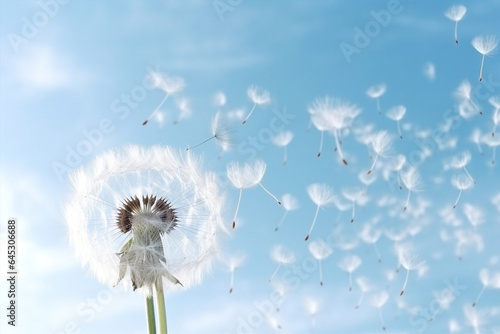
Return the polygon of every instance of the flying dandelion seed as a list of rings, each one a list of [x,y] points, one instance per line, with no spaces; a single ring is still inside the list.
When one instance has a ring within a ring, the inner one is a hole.
[[[227,101],[227,99],[225,93],[221,91],[217,91],[213,96],[212,102],[213,100],[213,105],[217,108],[219,108],[225,105]]]
[[[470,327],[474,330],[474,334],[480,334],[480,328],[483,321],[484,323],[485,316],[484,312],[479,311],[475,308],[468,306],[464,306],[463,310],[465,317],[465,319]]]
[[[360,266],[362,262],[361,258],[355,255],[347,255],[340,261],[338,265],[340,269],[348,273],[349,277],[349,291],[352,291],[352,273]]]
[[[231,148],[234,141],[230,131],[223,119],[222,113],[219,110],[212,119],[211,126],[211,131],[212,135],[211,137],[192,147],[187,148],[187,150],[193,149],[213,139],[215,139],[218,145],[225,151],[229,150]]]
[[[274,231],[278,231],[279,227],[282,225],[286,218],[289,211],[297,210],[299,206],[298,201],[293,195],[289,194],[284,194],[282,197],[282,205],[285,210],[285,211],[281,219],[277,225]]]
[[[271,101],[269,92],[265,90],[261,89],[256,86],[253,85],[248,88],[247,93],[247,94],[249,98],[254,104],[248,115],[242,123],[243,124],[245,124],[248,120],[254,111],[257,105],[260,107],[264,106],[270,103]]]
[[[483,294],[485,290],[490,284],[491,278],[490,280],[490,275],[488,269],[484,268],[479,271],[479,278],[481,282],[482,286],[482,287],[478,295],[475,300],[472,304],[472,307],[475,307],[479,300]]]
[[[466,7],[462,5],[454,5],[446,10],[445,15],[447,18],[455,22],[455,26],[454,35],[456,44],[458,44],[458,36],[457,32],[458,26],[458,22],[462,20],[462,19],[466,13]]]
[[[391,149],[392,140],[391,139],[387,132],[383,130],[373,135],[371,141],[372,147],[376,154],[373,162],[370,168],[366,174],[370,175],[377,161],[379,156],[385,157]]]
[[[470,162],[471,160],[471,155],[470,151],[466,150],[460,153],[460,154],[453,157],[452,158],[449,164],[451,168],[456,169],[463,169],[465,172],[469,177],[474,184],[476,184],[476,182],[472,176],[471,176],[466,167]]]
[[[233,185],[240,190],[237,206],[232,225],[233,229],[235,228],[236,219],[239,209],[243,189],[253,187],[258,185],[279,204],[282,203],[261,184],[261,182],[266,170],[266,163],[260,159],[256,159],[250,163],[245,163],[241,166],[238,162],[231,162],[227,167],[227,176]]]
[[[451,304],[455,299],[456,298],[454,294],[449,288],[446,288],[440,291],[435,291],[434,290],[433,295],[439,306],[434,311],[429,319],[429,322],[432,322],[438,313],[448,309]]]
[[[421,185],[421,179],[420,175],[418,171],[415,167],[411,167],[405,172],[401,174],[401,178],[405,186],[408,190],[408,193],[406,201],[404,206],[403,211],[406,211],[409,204],[410,196],[412,192],[415,192],[420,191]]]
[[[467,190],[473,187],[474,183],[472,179],[468,176],[463,174],[457,174],[452,177],[451,182],[452,185],[459,190],[459,194],[454,204],[453,208],[457,208],[456,207],[460,199],[461,195],[464,190]]]
[[[387,117],[392,120],[397,122],[397,127],[399,136],[401,139],[403,138],[401,132],[400,121],[404,116],[406,112],[406,107],[402,105],[398,105],[390,109],[387,113]]]
[[[475,228],[484,223],[484,216],[483,212],[480,207],[477,207],[472,205],[468,203],[465,203],[463,210],[463,212],[470,224]]]
[[[474,129],[472,132],[470,138],[469,136],[469,140],[473,143],[476,144],[478,150],[481,155],[484,155],[484,153],[481,146],[482,138],[483,134],[482,136],[481,130],[477,129]]]
[[[293,133],[289,131],[284,131],[276,134],[272,139],[273,144],[279,147],[283,147],[284,149],[283,165],[287,165],[287,147],[292,140],[293,138]]]
[[[378,310],[379,318],[381,326],[385,332],[386,328],[384,320],[382,308],[388,300],[389,296],[387,292],[382,290],[382,291],[377,292],[372,295],[370,300],[371,304],[377,308]]]
[[[423,266],[425,262],[420,260],[418,256],[411,252],[410,248],[404,247],[400,247],[398,251],[398,256],[399,262],[407,271],[403,287],[400,293],[400,297],[404,294],[408,282],[409,274],[410,270],[417,270]]]
[[[472,88],[470,83],[468,80],[464,80],[458,87],[455,91],[454,94],[457,99],[461,103],[462,107],[467,106],[463,104],[466,103],[470,104],[473,108],[477,110],[478,113],[482,115],[482,112],[480,108],[475,104],[471,98],[471,96]],[[468,116],[463,117],[468,119]]]
[[[295,261],[295,256],[293,252],[282,245],[276,245],[272,247],[271,252],[271,259],[279,264],[269,279],[270,283],[274,277],[275,276],[282,265],[290,265],[294,263]]]
[[[307,186],[307,192],[310,198],[316,205],[316,211],[310,228],[304,240],[307,241],[313,229],[316,222],[319,211],[320,208],[332,202],[333,196],[333,191],[328,185],[324,184],[315,183]]]
[[[319,271],[319,275],[320,285],[323,286],[323,278],[322,265],[322,261],[327,258],[333,253],[333,249],[327,244],[324,241],[321,240],[317,241],[312,241],[308,246],[309,251],[314,258],[318,261]]]
[[[485,56],[493,54],[496,50],[498,43],[495,35],[489,35],[485,36],[481,35],[473,38],[472,42],[472,46],[482,55],[482,59],[479,78],[479,81],[482,81],[482,75]]]
[[[496,154],[496,149],[500,144],[500,136],[485,136],[482,138],[482,142],[488,146],[492,148],[492,152],[491,165],[493,165],[495,164]]]
[[[179,113],[177,117],[173,122],[174,125],[176,125],[183,120],[188,118],[192,116],[192,111],[190,103],[191,103],[189,99],[184,97],[180,98],[176,98],[175,103],[178,109],[179,109]]]
[[[426,78],[430,81],[432,81],[435,79],[436,75],[436,70],[435,65],[431,62],[426,62],[423,67],[423,73]]]
[[[272,301],[275,303],[276,308],[276,312],[280,312],[281,305],[284,300],[286,295],[290,292],[290,287],[284,283],[282,282],[276,281],[272,281],[271,283],[276,294],[278,298]]]
[[[365,294],[370,291],[373,290],[373,287],[369,280],[365,277],[361,276],[355,279],[356,283],[361,291],[360,297],[355,307],[353,308],[358,309],[359,309],[364,299]]]
[[[362,188],[352,188],[348,189],[344,189],[342,192],[343,196],[352,203],[352,210],[351,221],[349,222],[353,223],[354,222],[355,214],[355,210],[356,202],[357,204],[362,206],[367,203],[368,199],[366,196],[365,190]]]
[[[496,129],[498,125],[499,123],[500,125],[500,96],[493,96],[488,99],[488,100],[490,104],[494,107],[494,111],[492,117],[493,123],[493,127],[491,135],[495,136]]]
[[[185,85],[184,79],[182,77],[169,75],[163,75],[157,72],[150,71],[150,75],[153,80],[153,87],[161,89],[165,93],[165,97],[163,99],[160,103],[147,118],[143,121],[142,125],[146,125],[155,115],[160,109],[169,97],[170,96],[175,94],[184,89]]]
[[[245,260],[246,256],[239,254],[241,255],[231,257],[226,260],[227,261],[227,265],[231,275],[230,278],[230,284],[229,293],[233,293],[234,281],[234,274],[235,270],[241,266]]]
[[[210,268],[211,260],[218,247],[218,236],[223,230],[221,215],[224,200],[219,193],[214,174],[201,172],[198,161],[191,155],[178,155],[172,148],[157,146],[148,148],[129,146],[121,150],[109,151],[97,157],[89,167],[76,170],[70,177],[74,190],[73,196],[65,208],[65,216],[69,232],[69,240],[81,262],[103,283],[109,286],[115,286],[123,282],[126,287],[130,281],[133,290],[140,289],[146,297],[149,331],[155,330],[153,293],[156,293],[161,333],[166,333],[166,317],[163,291],[176,284],[187,287],[200,282],[205,272]]]
[[[322,302],[321,300],[309,297],[305,299],[304,303],[307,314],[311,317],[311,327],[314,329],[316,326],[316,317],[320,310],[321,310]]]
[[[381,259],[379,251],[377,246],[377,242],[380,237],[382,234],[382,230],[374,227],[373,226],[369,224],[364,224],[359,234],[360,239],[367,244],[369,244],[373,245],[377,259],[380,264],[381,260]]]
[[[375,99],[377,104],[377,110],[379,114],[381,114],[380,101],[379,101],[381,96],[384,95],[387,89],[386,85],[383,83],[369,87],[366,93],[369,97]]]

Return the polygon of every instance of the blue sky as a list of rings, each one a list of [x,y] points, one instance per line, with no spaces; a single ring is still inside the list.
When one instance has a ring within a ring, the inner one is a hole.
[[[263,184],[279,197],[288,192],[298,198],[300,209],[290,212],[278,233],[273,230],[285,211],[259,188],[244,189],[237,227],[222,239],[223,258],[246,253],[245,262],[236,270],[234,292],[228,293],[230,275],[224,261],[218,261],[203,283],[188,290],[174,289],[166,295],[170,333],[382,333],[378,310],[369,301],[383,290],[390,296],[382,308],[387,333],[473,333],[467,314],[478,314],[481,333],[500,333],[500,298],[498,287],[488,287],[472,312],[469,307],[482,288],[478,272],[485,267],[498,280],[500,269],[498,241],[500,230],[500,171],[491,161],[493,148],[482,142],[483,156],[469,137],[476,128],[485,139],[491,132],[494,108],[487,99],[500,95],[500,63],[498,54],[485,57],[482,83],[478,81],[481,56],[470,43],[477,35],[500,35],[500,1],[463,2],[468,11],[458,25],[459,45],[453,41],[454,23],[443,15],[454,1],[296,1],[292,2],[210,1],[40,1],[1,1],[0,154],[2,273],[5,269],[6,220],[11,216],[19,220],[19,326],[14,329],[1,322],[2,333],[73,333],[146,332],[143,295],[103,286],[78,263],[70,247],[61,210],[71,192],[66,172],[86,164],[102,152],[129,144],[151,145],[162,144],[182,150],[210,137],[210,120],[219,109],[226,114],[242,109],[246,115],[253,106],[245,91],[254,84],[270,92],[271,104],[257,109],[245,126],[236,120],[229,123],[236,140],[235,148],[219,157],[219,147],[212,141],[192,150],[203,157],[205,169],[217,172],[226,196],[225,217],[229,228],[239,193],[225,178],[226,165],[231,161],[248,162],[255,156],[268,163]],[[341,212],[334,204],[321,209],[310,241],[321,239],[333,246],[334,253],[323,262],[324,286],[318,284],[318,273],[304,239],[316,209],[305,190],[310,183],[327,183],[341,199],[343,190],[362,185],[357,175],[366,173],[372,162],[371,146],[360,143],[358,132],[368,124],[393,136],[391,155],[381,159],[372,176],[377,179],[367,190],[368,203],[357,209],[355,222],[350,224],[350,208]],[[333,96],[357,105],[363,111],[342,135],[342,148],[350,164],[344,167],[334,150],[334,137],[326,133],[321,158],[316,157],[321,134],[313,127],[307,131],[311,115],[306,111],[316,97]],[[421,191],[412,194],[407,212],[402,211],[407,191],[383,180],[383,172],[398,153],[407,156],[407,167],[417,167],[422,179]],[[151,70],[183,77],[187,86],[162,106],[166,122],[140,125],[165,96],[160,90],[146,88],[145,83]],[[276,289],[268,281],[275,267],[269,252],[275,244],[283,244],[295,253],[297,269],[281,268],[273,282],[287,281],[289,290],[278,312],[265,310]],[[467,169],[478,184],[463,193],[456,210],[451,209],[458,193],[449,180],[460,171],[444,169],[447,161],[467,149],[472,154]],[[396,272],[398,260],[390,233],[403,232],[402,244],[409,244],[427,269],[410,272],[406,294],[399,296],[407,271]],[[348,253],[358,255],[363,261],[352,277],[365,276],[373,286],[359,309],[354,309],[361,292],[356,282],[348,292],[348,276],[337,265]],[[472,85],[472,98],[484,113],[466,119],[459,116],[455,90],[465,79]],[[294,132],[286,166],[282,165],[283,150],[270,142],[277,129]],[[358,236],[365,223],[383,233],[377,243],[382,261],[378,262],[372,246],[363,243]],[[425,311],[436,306],[436,291],[453,292],[453,300],[429,322]],[[395,123],[384,114],[398,104],[408,108],[402,121],[403,139],[398,138]],[[388,91],[380,98],[382,116],[377,113],[376,102],[365,94],[368,87],[385,82]],[[313,329],[304,301],[316,297],[322,304]],[[180,111],[175,102],[187,98],[193,115],[174,124]],[[356,31],[379,27],[363,46],[355,44]],[[482,224],[473,227],[463,210],[466,206],[482,213]],[[343,42],[357,47],[359,52],[345,58],[341,48]],[[385,26],[375,23],[374,13],[391,12]],[[219,108],[212,101],[215,93],[223,92],[228,101]],[[457,241],[462,234],[470,244],[457,253]],[[424,67],[430,62],[435,68],[435,78],[425,76]],[[123,99],[143,92],[127,108]],[[431,154],[424,160],[417,159],[426,145]],[[6,304],[6,286],[2,283],[1,308]],[[353,249],[345,250],[346,241],[358,242]],[[450,130],[441,130],[449,120],[455,120]],[[445,140],[439,146],[436,139],[439,134]]]

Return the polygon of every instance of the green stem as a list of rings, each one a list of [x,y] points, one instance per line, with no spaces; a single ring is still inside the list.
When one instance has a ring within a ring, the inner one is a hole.
[[[148,334],[156,334],[156,327],[155,316],[154,307],[153,296],[148,296],[150,297],[146,297],[146,308],[147,318],[148,330]]]
[[[157,284],[156,287],[156,294],[158,310],[159,324],[159,333],[162,334],[167,334],[167,321],[166,314],[165,301],[164,297],[163,288],[161,284]]]

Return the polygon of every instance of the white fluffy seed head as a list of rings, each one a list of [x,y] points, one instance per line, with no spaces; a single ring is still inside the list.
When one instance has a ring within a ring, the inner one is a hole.
[[[287,211],[292,211],[298,209],[299,205],[297,198],[290,194],[287,193],[282,196],[281,201],[283,208]]]
[[[385,94],[387,88],[385,84],[386,83],[382,83],[380,84],[379,84],[369,87],[366,93],[370,98],[378,98],[384,94]]]
[[[253,103],[258,105],[260,106],[269,104],[271,101],[270,95],[269,91],[260,88],[254,85],[251,85],[247,90],[247,94],[249,98]]]
[[[462,20],[462,19],[466,13],[466,7],[462,5],[454,5],[447,9],[445,13],[445,16],[451,20],[456,22]]]
[[[286,265],[293,264],[295,261],[295,256],[293,252],[291,250],[280,244],[276,245],[274,245],[271,250],[271,259],[277,263]]]
[[[153,284],[162,284],[166,288],[179,282],[186,287],[199,282],[210,267],[212,258],[218,249],[218,236],[224,229],[221,216],[224,201],[216,183],[214,174],[201,172],[198,161],[190,153],[177,153],[169,147],[157,146],[146,148],[138,146],[129,146],[119,150],[109,151],[99,156],[86,168],[80,168],[71,174],[73,195],[65,207],[65,217],[69,232],[69,240],[81,262],[102,282],[110,286],[123,282],[126,287],[140,288],[147,295],[151,295]]]
[[[416,168],[415,167],[411,167],[406,171],[402,173],[401,174],[401,178],[403,182],[407,189],[408,189],[415,192],[421,190],[422,184],[420,174]]]
[[[325,242],[321,240],[317,240],[319,241],[311,241],[308,246],[308,248],[311,254],[316,260],[320,261],[327,258],[328,257],[333,253],[333,249]]]
[[[372,147],[375,152],[376,153],[381,156],[385,156],[391,149],[392,141],[391,137],[388,135],[387,131],[383,130],[378,132],[372,136],[371,141]]]
[[[374,306],[378,308],[379,308],[383,307],[386,302],[387,302],[389,295],[385,290],[383,290],[372,294],[370,299],[370,303]]]
[[[451,184],[456,188],[460,190],[465,190],[470,189],[474,185],[474,181],[467,175],[466,175],[462,173],[461,174],[457,174],[453,176],[451,180]]]
[[[396,121],[400,121],[404,116],[406,112],[406,107],[402,105],[398,105],[396,106],[391,108],[387,113],[387,117],[392,120]]]
[[[227,169],[227,175],[229,179],[235,187],[239,189],[248,188],[258,185],[261,181],[265,173],[267,165],[262,159],[256,159],[249,163],[243,163],[241,166],[239,162],[232,162],[228,164]]]
[[[475,37],[474,37],[471,43],[476,50],[483,55],[488,55],[493,53],[496,49],[498,45],[498,41],[495,35],[480,35]]]
[[[333,194],[333,190],[326,184],[315,183],[310,185],[307,188],[307,192],[310,198],[316,205],[321,206],[328,204],[332,202],[334,196]]]
[[[354,272],[361,264],[362,262],[361,258],[355,255],[346,255],[338,264],[339,268],[344,271],[350,273]]]
[[[286,146],[292,141],[293,137],[293,133],[290,131],[283,131],[278,133],[272,138],[272,140],[273,144],[277,146],[282,147]]]
[[[182,77],[173,75],[164,74],[154,71],[150,71],[150,75],[153,82],[153,86],[162,90],[168,94],[174,94],[184,89],[185,85],[184,79]]]
[[[234,143],[234,139],[230,130],[226,123],[222,112],[218,111],[212,119],[211,126],[211,132],[215,139],[218,145],[220,145],[223,150],[226,151],[231,149]]]

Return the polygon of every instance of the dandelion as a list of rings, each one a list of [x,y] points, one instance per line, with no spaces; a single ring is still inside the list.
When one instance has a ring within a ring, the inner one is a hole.
[[[316,222],[320,207],[324,206],[332,202],[333,196],[333,191],[328,185],[324,184],[315,183],[308,186],[307,191],[310,198],[316,205],[316,211],[310,228],[305,238],[306,242],[309,238],[310,234],[312,231]]]
[[[475,185],[477,183],[476,182],[473,178],[468,171],[466,167],[469,163],[471,160],[471,155],[470,151],[466,150],[457,155],[452,158],[450,163],[450,167],[454,169],[463,169],[468,176]]]
[[[279,147],[283,147],[284,148],[284,152],[283,165],[286,165],[287,161],[287,147],[292,140],[293,138],[293,133],[290,131],[282,131],[284,132],[280,132],[273,137],[272,140],[273,144]]]
[[[152,113],[143,121],[142,125],[146,125],[150,119],[154,117],[155,115],[166,101],[170,95],[173,95],[184,89],[185,85],[184,79],[182,77],[169,75],[163,75],[157,72],[150,71],[150,75],[153,81],[153,87],[158,88],[165,92],[165,96],[158,106],[154,109]]]
[[[308,314],[311,318],[311,324],[312,328],[315,328],[316,324],[316,316],[319,312],[321,309],[322,304],[321,300],[309,297],[305,299],[304,303],[306,310]]]
[[[398,105],[390,109],[387,113],[387,117],[392,120],[397,122],[397,125],[398,133],[401,139],[403,138],[401,133],[400,122],[400,121],[404,116],[406,112],[406,107],[402,105]]]
[[[435,79],[436,75],[436,70],[435,65],[431,62],[427,62],[424,64],[423,71],[423,72],[426,78],[431,81]]]
[[[438,303],[439,307],[435,308],[435,310],[429,319],[430,322],[432,322],[436,316],[440,311],[448,309],[450,305],[456,298],[455,293],[449,288],[445,288],[445,289],[438,291],[434,291],[433,294],[435,299]]]
[[[360,297],[357,304],[356,303],[355,309],[358,309],[361,305],[364,299],[365,294],[373,289],[373,287],[369,280],[365,277],[361,276],[355,279],[356,283],[360,289],[361,291]]]
[[[482,112],[480,108],[475,104],[471,98],[471,96],[472,88],[470,83],[468,80],[464,80],[458,87],[455,91],[454,94],[457,99],[461,102],[461,106],[465,103],[469,103],[471,105],[482,115]]]
[[[479,78],[479,81],[482,81],[482,74],[485,56],[494,53],[497,47],[498,42],[495,36],[493,35],[484,36],[480,35],[473,38],[472,43],[473,47],[482,55],[482,59]]]
[[[213,96],[212,100],[215,107],[219,108],[225,105],[227,101],[227,99],[225,93],[221,91],[217,91]]]
[[[491,164],[494,165],[495,163],[496,149],[500,144],[500,137],[498,136],[485,136],[482,140],[486,145],[493,148],[492,153]]]
[[[464,312],[465,318],[467,321],[469,326],[473,328],[474,332],[474,334],[480,334],[480,327],[484,317],[484,313],[479,311],[476,309],[469,306],[464,306],[463,310]]]
[[[484,292],[487,287],[494,287],[499,288],[500,286],[500,272],[498,272],[494,274],[490,274],[488,270],[489,269],[484,268],[480,270],[479,274],[479,278],[482,284],[482,288],[479,293],[475,300],[472,304],[472,307],[475,307],[477,303],[478,303]]]
[[[323,286],[322,264],[322,260],[326,259],[327,258],[333,253],[333,249],[327,244],[324,241],[321,240],[317,241],[313,241],[309,244],[308,248],[312,256],[318,261],[319,269],[319,273],[320,285]]]
[[[405,172],[401,174],[401,178],[405,186],[408,190],[408,193],[406,201],[404,206],[403,211],[406,211],[407,208],[409,203],[411,192],[415,192],[420,190],[421,184],[421,180],[420,175],[415,167],[412,167]]]
[[[295,261],[295,256],[293,252],[282,245],[275,245],[271,250],[271,259],[279,264],[269,279],[269,282],[271,282],[273,278],[277,273],[281,265],[290,265],[294,263]]]
[[[384,306],[388,299],[389,295],[386,291],[382,290],[382,291],[375,293],[371,296],[371,304],[376,307],[377,307],[379,316],[379,318],[383,331],[384,329],[385,332],[386,328],[383,315],[382,308]]]
[[[464,206],[463,210],[464,214],[471,225],[475,228],[483,223],[484,223],[484,215],[482,210],[478,207],[472,205],[468,203],[467,202]]]
[[[184,97],[183,98],[179,98],[175,100],[175,103],[180,112],[176,119],[173,122],[174,125],[178,124],[181,121],[188,118],[192,115],[192,112],[190,104],[190,100]]]
[[[401,296],[404,294],[407,284],[409,276],[409,271],[418,269],[424,266],[425,262],[420,260],[417,255],[413,254],[407,247],[402,247],[399,249],[398,256],[399,262],[407,271],[405,280],[400,295]]]
[[[457,174],[452,177],[451,182],[452,185],[459,190],[459,194],[454,204],[453,208],[456,208],[460,198],[463,191],[472,188],[473,184],[474,184],[473,180],[469,177],[468,176],[464,176],[464,174]]]
[[[361,265],[362,261],[358,256],[354,255],[346,255],[338,264],[339,268],[349,274],[349,291],[352,291],[352,273]]]
[[[190,155],[181,156],[168,147],[143,148],[138,146],[128,146],[122,150],[110,151],[96,158],[88,168],[80,168],[71,175],[74,193],[64,210],[69,233],[69,239],[83,265],[88,265],[91,272],[104,284],[115,286],[123,282],[128,287],[130,282],[133,290],[141,289],[146,298],[149,333],[154,333],[156,328],[154,311],[153,292],[156,296],[159,313],[160,333],[166,333],[166,317],[163,291],[176,284],[186,287],[200,282],[204,274],[210,267],[212,256],[217,250],[219,233],[223,230],[221,215],[224,200],[219,193],[214,174],[201,172],[198,161]]]
[[[298,201],[293,195],[289,194],[284,194],[281,199],[282,205],[285,210],[285,211],[281,219],[275,228],[275,231],[277,231],[281,225],[282,225],[286,218],[289,211],[291,211],[296,210],[299,206]]]
[[[232,226],[234,230],[235,227],[236,218],[238,213],[241,200],[242,194],[243,189],[253,187],[258,185],[268,194],[280,204],[282,203],[260,183],[261,182],[266,170],[266,166],[265,162],[259,159],[255,159],[252,163],[244,163],[242,167],[238,162],[231,162],[227,167],[227,176],[231,182],[236,188],[240,189],[238,201],[236,211],[234,216]]]
[[[261,107],[270,103],[270,101],[271,101],[269,92],[261,89],[256,86],[253,85],[248,88],[247,93],[247,94],[250,99],[254,104],[251,110],[245,119],[241,124],[245,124],[254,111],[257,105]]]
[[[366,204],[367,200],[366,194],[364,189],[362,188],[351,188],[349,189],[344,189],[342,192],[343,196],[348,200],[352,202],[352,210],[351,221],[349,222],[353,223],[354,222],[355,214],[355,209],[356,201],[359,205],[363,205]]]
[[[463,17],[466,13],[466,7],[462,5],[454,5],[446,10],[445,15],[447,18],[455,22],[455,35],[454,33],[456,45],[457,43],[458,45],[458,40],[457,31],[458,23]]]
[[[493,96],[489,98],[489,102],[495,109],[492,116],[493,123],[492,136],[495,136],[496,127],[500,124],[500,96]]]
[[[373,162],[371,167],[370,168],[367,173],[369,175],[372,171],[375,166],[376,163],[379,156],[385,157],[388,152],[391,148],[391,139],[387,133],[387,131],[379,131],[379,132],[373,135],[371,141],[372,147],[376,154],[376,155]]]
[[[482,134],[480,130],[476,128],[477,129],[474,129],[470,137],[469,136],[469,140],[475,144],[476,144],[478,150],[481,155],[484,155],[481,145],[482,138]]]
[[[359,238],[360,236],[361,240],[367,244],[371,244],[375,247],[374,248],[379,264],[381,261],[381,259],[377,245],[377,242],[380,237],[383,231],[368,224],[365,224],[359,233]]]
[[[381,111],[379,98],[383,95],[385,94],[387,88],[385,84],[383,83],[369,87],[366,93],[370,98],[376,99],[378,113],[381,114]]]
[[[233,256],[227,259],[227,264],[231,275],[230,278],[230,284],[229,293],[233,293],[234,279],[234,274],[235,270],[241,266],[245,260],[246,255],[241,255]]]
[[[225,151],[230,149],[232,145],[233,139],[228,127],[225,123],[222,117],[222,114],[219,110],[212,119],[211,126],[211,130],[212,136],[198,144],[194,146],[186,149],[189,150],[195,148],[213,139],[217,140],[216,141],[221,147]]]

